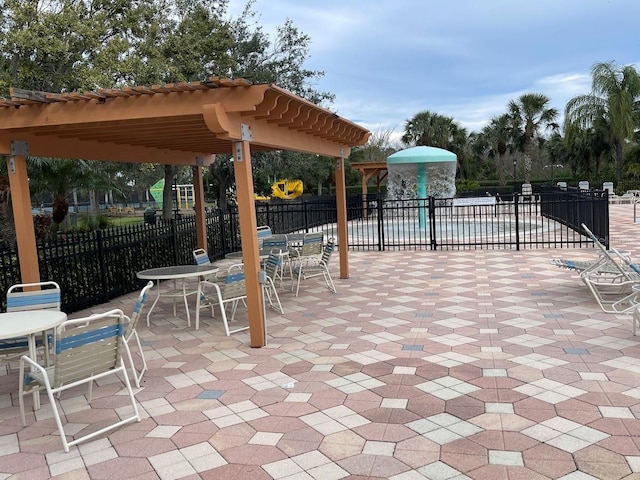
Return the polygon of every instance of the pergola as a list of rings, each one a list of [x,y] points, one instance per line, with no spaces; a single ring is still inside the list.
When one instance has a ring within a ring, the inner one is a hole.
[[[361,173],[361,186],[363,198],[363,214],[366,218],[368,214],[367,208],[368,209],[366,200],[364,198],[368,192],[368,182],[375,174],[376,178],[376,183],[377,189],[379,192],[381,183],[388,175],[387,166],[387,162],[351,162],[351,168],[357,170]]]
[[[260,267],[251,161],[251,151],[292,150],[334,157],[338,217],[338,231],[340,278],[349,278],[344,159],[349,156],[351,147],[365,144],[370,134],[366,129],[272,84],[251,84],[248,80],[213,77],[201,82],[187,82],[148,87],[140,86],[82,92],[50,93],[11,89],[10,99],[0,99],[0,154],[6,155],[22,281],[26,283],[40,281],[37,250],[32,217],[26,163],[27,156],[39,156],[107,161],[188,165],[193,169],[198,248],[207,248],[202,168],[212,163],[215,154],[233,154],[243,256],[246,278],[251,347],[265,346],[263,299],[258,277]]]

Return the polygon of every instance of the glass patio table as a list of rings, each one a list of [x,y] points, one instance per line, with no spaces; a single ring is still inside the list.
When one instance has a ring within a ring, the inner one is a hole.
[[[190,315],[187,298],[191,295],[195,295],[198,290],[188,289],[186,280],[190,278],[205,277],[217,273],[219,269],[216,265],[197,265],[180,265],[154,268],[141,271],[136,274],[138,278],[146,280],[155,280],[157,294],[155,299],[147,314],[147,327],[150,323],[150,316],[153,310],[161,296],[174,298],[174,317],[176,314],[176,299],[182,297],[184,301],[187,317],[187,323],[190,327]],[[160,286],[160,280],[173,280],[173,289],[162,293]],[[182,288],[178,288],[176,284],[177,280],[182,280]]]

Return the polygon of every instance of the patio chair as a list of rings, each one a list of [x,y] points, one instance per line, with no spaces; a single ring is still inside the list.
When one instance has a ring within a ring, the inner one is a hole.
[[[632,328],[633,334],[635,337],[637,329],[639,326],[640,328],[640,305],[639,305],[633,310],[632,317]]]
[[[279,268],[276,272],[276,277],[279,278],[281,287],[285,270],[288,266],[290,280],[292,277],[291,259],[288,244],[287,234],[275,234],[269,237],[268,237],[263,240],[262,249],[269,250],[270,254],[273,253],[279,256],[281,260],[279,263]]]
[[[270,227],[268,226],[258,226],[257,229],[257,233],[258,243],[260,248],[262,247],[264,238],[272,236],[272,231]]]
[[[323,251],[324,233],[322,232],[311,232],[304,235],[301,246],[298,248],[291,248],[289,251],[290,255],[290,259],[294,266],[298,263],[302,262],[310,258],[317,258],[321,256]]]
[[[266,282],[263,287],[263,291],[267,298],[271,307],[283,314],[285,314],[275,286],[275,282],[281,269],[281,265],[283,261],[282,257],[277,253],[271,253],[264,263],[264,270],[266,278]],[[273,303],[275,299],[276,304]]]
[[[231,316],[230,321],[234,320],[235,314],[237,309],[238,303],[245,300],[247,296],[245,278],[243,267],[240,263],[230,267],[226,276],[221,282],[214,282],[207,280],[203,280],[199,282],[196,306],[196,313],[195,328],[199,330],[200,310],[203,308],[211,307],[211,317],[214,318],[214,306],[218,304],[221,314],[226,334],[228,337],[232,333],[240,332],[249,328],[248,326],[237,328],[233,330],[229,330],[229,321],[226,311],[227,306],[230,305],[231,309]]]
[[[296,286],[295,295],[298,296],[299,288],[301,280],[316,277],[322,275],[330,291],[337,294],[336,289],[330,274],[329,267],[329,262],[335,248],[334,240],[332,237],[324,247],[320,258],[311,256],[305,258],[298,263],[293,269],[294,276],[297,280],[295,284]]]
[[[583,229],[599,249],[607,261],[600,266],[586,271],[581,274],[582,279],[589,289],[603,311],[609,313],[629,313],[638,303],[638,297],[640,293],[633,289],[633,285],[640,283],[640,267],[629,260],[627,256],[623,255],[614,248],[607,249],[585,224],[581,224]]]
[[[10,287],[7,292],[7,312],[38,310],[53,310],[60,311],[61,305],[61,292],[60,287],[55,281],[45,281],[41,282],[22,284],[17,284]],[[22,338],[10,339],[0,341],[0,359],[9,362],[18,362],[21,355],[28,353],[28,342],[26,337]],[[43,347],[44,356],[46,365],[50,364],[50,346],[52,342],[52,337],[43,331],[41,338],[36,341],[38,347]]]
[[[207,251],[201,248],[200,248],[193,251],[193,257],[194,255],[195,263],[198,265],[208,265],[211,263],[208,255]]]
[[[212,264],[208,255],[207,251],[201,248],[193,250],[194,261],[198,265],[210,265]],[[227,273],[220,270],[214,275],[209,275],[205,277],[200,277],[200,280],[206,279],[212,281],[218,281],[220,277],[222,277]]]
[[[125,316],[121,310],[112,310],[107,312],[80,319],[64,321],[55,331],[55,349],[52,367],[45,368],[26,355],[21,357],[20,370],[19,401],[22,425],[26,426],[24,396],[35,391],[46,390],[63,446],[65,452],[69,452],[70,447],[128,423],[141,420],[130,382],[121,355],[121,350],[126,323]],[[132,415],[126,416],[118,409],[118,421],[68,442],[56,400],[57,394],[80,385],[88,384],[88,401],[91,402],[92,387],[93,382],[110,375],[119,376],[125,385],[133,411]]]
[[[154,285],[153,281],[149,281],[142,289],[134,305],[132,313],[130,317],[125,316],[126,323],[123,338],[123,344],[132,372],[132,377],[137,388],[140,388],[140,382],[147,369],[146,361],[140,340],[136,329],[142,310],[146,303],[150,292]],[[135,341],[142,364],[141,368],[138,370],[135,366],[130,348],[131,339]]]

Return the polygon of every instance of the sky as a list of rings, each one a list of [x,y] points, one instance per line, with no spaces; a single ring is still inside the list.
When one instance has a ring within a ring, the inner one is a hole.
[[[620,66],[640,63],[640,0],[279,0],[256,0],[254,6],[260,24],[268,34],[288,19],[302,32],[311,37],[310,56],[305,67],[326,73],[313,87],[335,94],[335,102],[329,107],[337,114],[374,132],[394,131],[393,138],[400,136],[408,119],[425,110],[452,117],[469,131],[480,131],[492,117],[507,112],[507,103],[525,93],[544,93],[550,100],[550,106],[558,109],[562,117],[566,102],[571,98],[591,91],[591,67],[598,62],[613,61]],[[230,0],[229,13],[240,12],[246,0]]]

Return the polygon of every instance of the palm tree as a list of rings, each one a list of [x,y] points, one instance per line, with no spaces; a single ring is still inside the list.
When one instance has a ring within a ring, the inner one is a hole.
[[[59,159],[44,157],[29,157],[29,171],[30,187],[32,192],[49,193],[53,196],[51,233],[56,232],[68,213],[69,205],[68,197],[74,188],[84,186],[95,172],[91,167],[89,163],[83,160]]]
[[[524,151],[525,167],[525,183],[529,183],[530,172],[533,153],[536,143],[534,140],[541,139],[541,130],[549,128],[557,128],[558,126],[555,122],[558,116],[558,111],[554,108],[549,108],[550,99],[543,94],[537,93],[528,93],[521,95],[517,101],[511,100],[508,105],[509,115],[512,122],[512,128],[518,133],[519,139],[519,144]]]
[[[483,128],[482,133],[486,139],[488,147],[487,155],[491,158],[496,158],[497,153],[497,163],[496,168],[500,185],[506,185],[506,167],[505,156],[508,149],[512,147],[512,123],[511,118],[508,113],[492,118],[489,124]]]
[[[460,130],[465,130],[455,122],[453,118],[434,113],[427,110],[416,114],[412,119],[407,121],[405,125],[405,132],[402,137],[402,141],[407,145],[420,146],[434,146],[446,149],[450,149],[460,146]],[[464,134],[466,139],[466,130]]]
[[[567,103],[565,110],[565,126],[572,123],[584,128],[593,126],[598,119],[604,119],[609,126],[609,133],[611,142],[614,146],[616,159],[616,180],[621,183],[623,172],[623,146],[625,141],[632,140],[634,135],[634,130],[637,125],[640,114],[640,76],[633,66],[618,68],[614,62],[603,62],[594,64],[591,70],[592,78],[592,93],[576,96]]]

